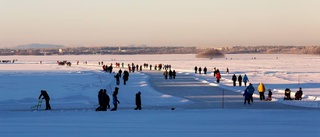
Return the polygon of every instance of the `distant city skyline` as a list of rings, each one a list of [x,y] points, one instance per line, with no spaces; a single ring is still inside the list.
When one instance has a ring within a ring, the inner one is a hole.
[[[45,0],[0,0],[0,47],[8,48],[20,45],[24,45],[34,43],[55,44],[73,47],[76,46],[120,46],[137,45],[160,46],[185,46],[208,47],[243,46],[272,45],[288,45],[303,46],[320,45],[320,0],[314,0],[204,0],[122,0]]]

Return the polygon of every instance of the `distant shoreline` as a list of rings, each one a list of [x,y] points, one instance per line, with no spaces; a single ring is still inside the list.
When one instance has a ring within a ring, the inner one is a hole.
[[[173,47],[150,47],[146,46],[138,47],[133,47],[127,46],[129,47],[80,47],[66,48],[68,47],[62,48],[38,48],[16,49],[0,49],[0,56],[25,55],[34,55],[38,56],[49,55],[141,55],[164,54],[197,54],[207,50],[214,49],[212,48],[208,48],[186,47],[179,46]],[[213,48],[218,50],[224,54],[316,54],[316,55],[320,54],[320,46],[235,46],[231,47]]]

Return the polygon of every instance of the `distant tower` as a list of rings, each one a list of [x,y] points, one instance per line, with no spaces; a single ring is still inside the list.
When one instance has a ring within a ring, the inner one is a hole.
[[[121,52],[121,47],[119,45],[119,50],[117,51]]]

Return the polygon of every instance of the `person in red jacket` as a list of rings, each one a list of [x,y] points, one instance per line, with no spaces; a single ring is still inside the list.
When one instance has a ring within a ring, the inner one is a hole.
[[[217,83],[219,83],[221,78],[221,76],[218,68],[216,74],[216,79]]]

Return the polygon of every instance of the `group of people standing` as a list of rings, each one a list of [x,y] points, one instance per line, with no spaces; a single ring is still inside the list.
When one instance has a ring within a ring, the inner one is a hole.
[[[106,94],[106,89],[100,89],[99,93],[98,94],[98,99],[99,105],[96,109],[96,111],[107,111],[107,109],[110,109],[110,103],[109,105],[110,99],[107,93]],[[119,88],[117,87],[115,87],[115,89],[112,95],[112,102],[114,106],[110,111],[116,111],[118,107],[118,104],[120,104],[120,101],[119,101],[117,96],[119,92]],[[136,108],[133,109],[135,110],[141,110],[142,108],[141,98],[141,94],[140,90],[137,94],[136,92],[135,105],[136,103]]]
[[[250,82],[247,88],[246,86],[246,88],[243,95],[245,97],[244,102],[244,104],[248,103],[250,106],[250,102],[253,103],[253,98],[252,96],[255,90],[255,89],[251,83]],[[271,89],[268,89],[268,97],[269,98],[265,99],[265,94],[264,96],[265,91],[265,87],[263,83],[260,83],[257,90],[258,90],[258,91],[260,98],[261,102],[262,100],[271,101],[272,99],[272,93]]]
[[[200,66],[199,69],[196,65],[194,68],[195,72],[196,75],[199,71],[199,74],[202,74],[202,68]],[[207,68],[205,66],[203,69],[203,74],[207,74]]]
[[[249,82],[249,80],[246,74],[245,73],[243,78],[241,75],[241,74],[237,77],[235,74],[232,76],[233,86],[236,86],[236,83],[238,80],[239,86],[242,86],[242,82],[244,82],[244,85],[247,86],[247,82]]]
[[[114,76],[116,80],[116,85],[119,85],[120,83],[120,79],[122,74],[122,70],[120,68],[118,72],[115,76]],[[126,85],[127,80],[128,82],[129,76],[129,72],[126,70],[124,70],[123,74],[123,78],[122,76],[123,80],[124,83],[122,84]]]
[[[174,79],[176,78],[176,73],[174,69],[173,72],[170,68],[169,73],[166,69],[163,74],[165,79],[168,79],[168,75],[169,77],[169,79]]]
[[[259,97],[261,101],[265,100],[266,101],[271,101],[272,99],[272,93],[271,89],[268,89],[268,96],[269,97],[265,98],[265,93],[266,89],[264,84],[260,82],[257,88],[258,94],[259,92]],[[255,89],[251,83],[250,83],[248,87],[245,90],[243,95],[245,98],[244,103],[245,105],[247,101],[248,103],[249,105],[251,100],[251,103],[253,103],[253,98],[252,96],[255,90]],[[295,94],[295,100],[301,100],[302,98],[303,92],[301,86],[298,91]],[[285,91],[285,95],[284,100],[292,100],[290,96],[291,92],[289,88],[286,88]]]

